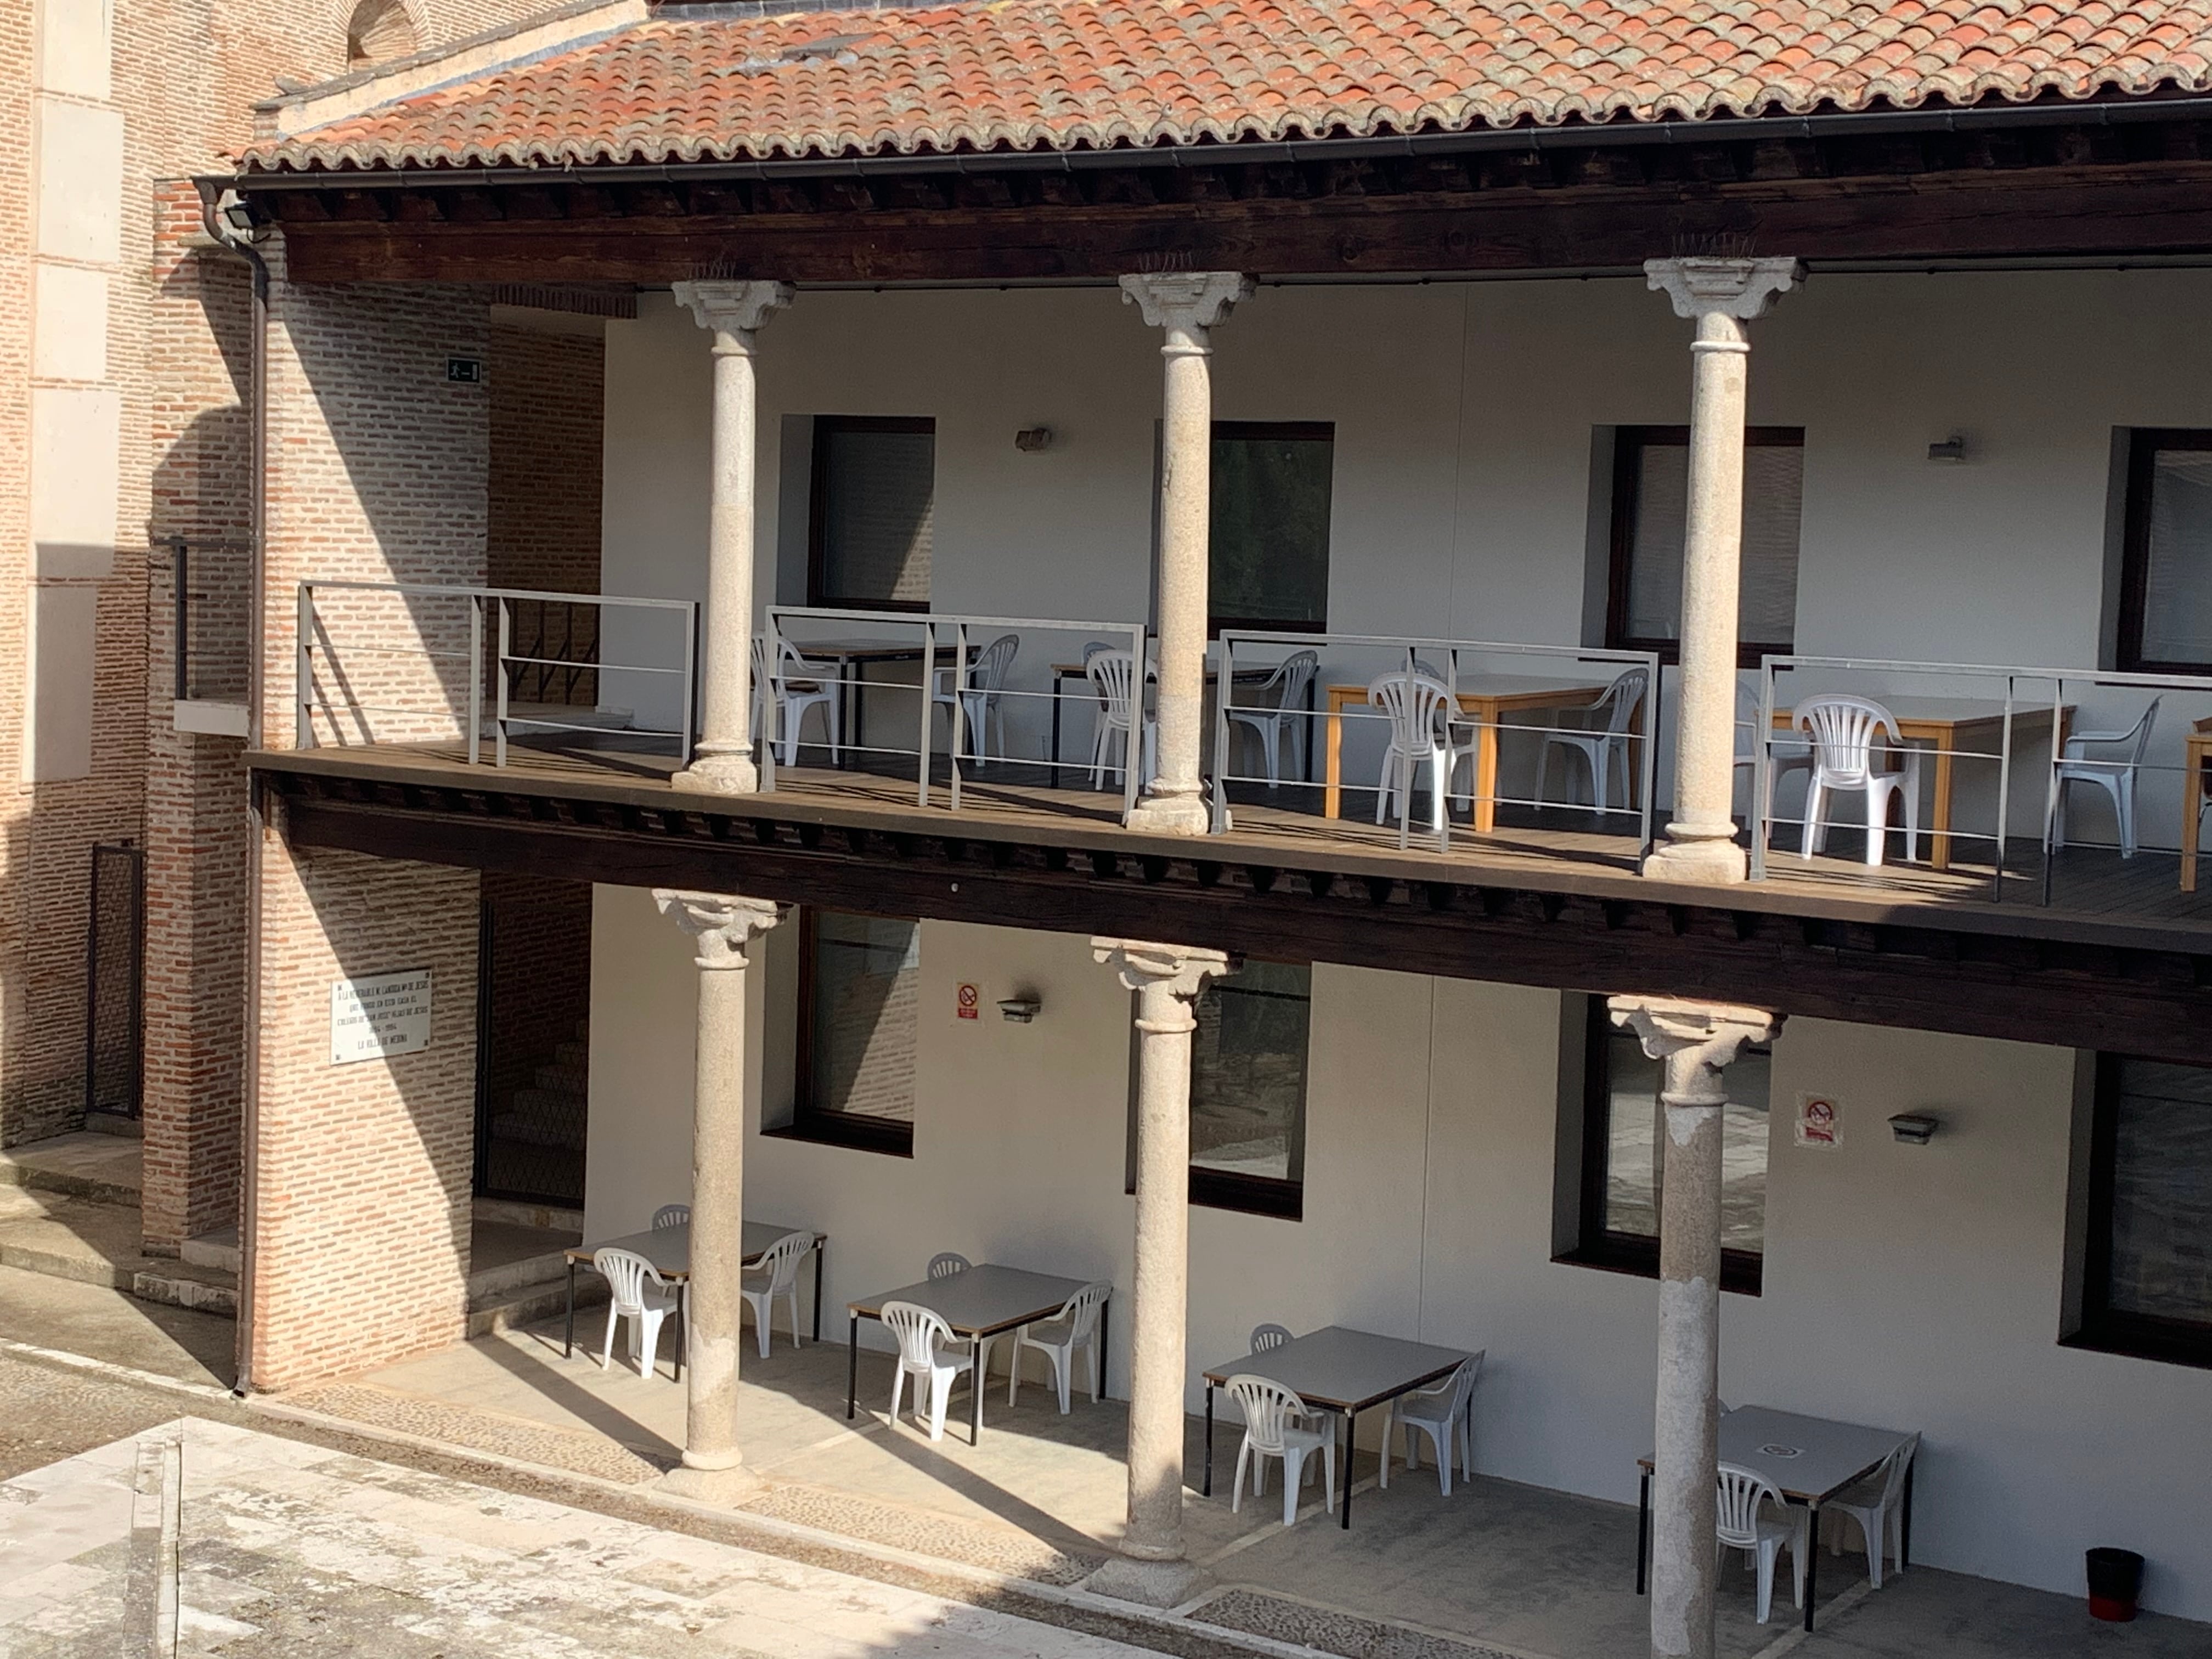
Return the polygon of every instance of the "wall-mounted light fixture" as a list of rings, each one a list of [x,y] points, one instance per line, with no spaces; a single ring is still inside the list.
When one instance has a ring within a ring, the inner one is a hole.
[[[1932,463],[1962,464],[1967,459],[1967,441],[1963,434],[1954,434],[1945,440],[1929,444],[1927,452],[1927,459]]]
[[[1018,430],[1014,441],[1016,450],[1024,453],[1038,453],[1048,449],[1054,442],[1054,434],[1050,427],[1039,425]]]
[[[998,1006],[1005,1019],[1010,1023],[1024,1024],[1031,1023],[1041,1011],[1042,1000],[1035,995],[1021,995],[1000,1000]]]
[[[1896,1141],[1909,1145],[1925,1145],[1930,1140],[1940,1126],[1940,1119],[1926,1114],[1910,1113],[1893,1115],[1888,1121]]]

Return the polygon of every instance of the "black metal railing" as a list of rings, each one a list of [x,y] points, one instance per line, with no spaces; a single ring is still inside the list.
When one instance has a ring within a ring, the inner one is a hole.
[[[245,702],[250,683],[252,605],[252,546],[249,541],[221,538],[176,537],[167,539],[172,574],[173,693],[177,701]]]

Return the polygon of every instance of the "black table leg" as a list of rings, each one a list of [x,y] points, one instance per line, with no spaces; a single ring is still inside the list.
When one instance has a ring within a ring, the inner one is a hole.
[[[1909,1564],[1911,1533],[1914,1477],[1913,1463],[1908,1463],[1902,1497],[1903,1512],[1901,1519],[1898,1565],[1899,1572],[1904,1571]]]
[[[576,1261],[572,1258],[567,1262],[567,1294],[564,1330],[564,1358],[571,1357],[573,1353],[575,1297]]]
[[[854,1313],[850,1320],[848,1364],[848,1395],[847,1416],[848,1421],[853,1419],[856,1413],[857,1382],[857,1332],[859,1316]]]
[[[1808,1504],[1805,1574],[1805,1597],[1802,1627],[1808,1633],[1813,1630],[1816,1594],[1816,1571],[1820,1555],[1819,1539],[1820,1512],[1818,1504]]]
[[[1351,1520],[1352,1476],[1352,1457],[1355,1441],[1356,1413],[1347,1411],[1345,1414],[1345,1454],[1342,1462],[1341,1517],[1340,1527],[1348,1530]]]
[[[1636,1594],[1640,1596],[1646,1594],[1649,1553],[1650,1540],[1650,1518],[1651,1473],[1647,1470],[1641,1472],[1639,1482],[1639,1502],[1637,1530]]]
[[[688,1347],[688,1279],[678,1283],[678,1325],[675,1343],[674,1380],[681,1382]]]
[[[1109,1328],[1109,1300],[1100,1303],[1096,1358],[1098,1382],[1098,1398],[1103,1401],[1109,1398],[1107,1359]]]
[[[982,1415],[983,1381],[983,1338],[979,1335],[970,1340],[973,1362],[970,1371],[971,1385],[971,1445],[979,1445]]]
[[[1056,674],[1053,676],[1051,699],[1049,787],[1060,787],[1061,732],[1061,678]]]
[[[823,1256],[826,1252],[826,1241],[817,1239],[815,1247],[814,1299],[812,1319],[812,1339],[818,1344],[821,1340],[821,1326],[823,1279]]]
[[[1214,1407],[1215,1387],[1210,1381],[1206,1386],[1205,1404],[1205,1439],[1203,1468],[1202,1496],[1210,1498],[1212,1494]]]

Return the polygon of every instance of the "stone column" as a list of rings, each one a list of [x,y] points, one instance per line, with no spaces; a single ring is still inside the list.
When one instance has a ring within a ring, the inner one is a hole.
[[[782,282],[678,282],[673,295],[714,337],[708,591],[704,633],[701,737],[690,765],[673,780],[681,787],[720,793],[745,793],[757,790],[758,778],[750,738],[750,651],[754,612],[754,560],[757,428],[755,336],[774,311],[791,302],[794,290]]]
[[[1250,277],[1234,272],[1187,272],[1121,277],[1125,301],[1139,304],[1146,324],[1165,330],[1158,602],[1159,649],[1158,770],[1132,811],[1128,827],[1176,835],[1204,835],[1210,827],[1200,779],[1209,592],[1210,471],[1212,415],[1209,331],[1254,289]],[[1133,737],[1131,763],[1142,746]]]
[[[1650,1594],[1651,1650],[1655,1659],[1711,1659],[1714,1650],[1716,1491],[1724,1089],[1720,1073],[1746,1043],[1766,1041],[1779,1026],[1779,1017],[1753,1008],[1627,994],[1609,999],[1611,1018],[1638,1034],[1647,1054],[1664,1061],[1665,1178],[1660,1192],[1660,1276]]]
[[[711,1498],[732,1495],[744,1484],[733,1478],[742,1460],[737,1436],[737,1398],[739,1373],[746,1047],[744,973],[753,937],[781,920],[783,908],[766,901],[711,893],[655,889],[656,903],[697,941],[698,987],[693,1122],[693,1179],[687,1346],[687,1425],[682,1469],[670,1478],[681,1489]]]
[[[1648,286],[1668,294],[1677,315],[1696,323],[1680,639],[1680,686],[1675,787],[1676,816],[1644,867],[1649,876],[1711,884],[1741,883],[1747,874],[1745,851],[1736,842],[1732,812],[1748,322],[1764,315],[1778,295],[1802,281],[1802,268],[1791,258],[1691,258],[1647,261]]]
[[[1185,1599],[1200,1576],[1184,1562],[1183,1516],[1191,1037],[1197,1026],[1191,1009],[1208,979],[1229,972],[1228,957],[1216,950],[1120,939],[1093,938],[1093,957],[1116,971],[1123,985],[1138,993],[1138,1081],[1134,1266],[1130,1316],[1131,1373],[1128,1418],[1128,1508],[1121,1560],[1094,1576],[1094,1585],[1105,1592],[1170,1607]]]

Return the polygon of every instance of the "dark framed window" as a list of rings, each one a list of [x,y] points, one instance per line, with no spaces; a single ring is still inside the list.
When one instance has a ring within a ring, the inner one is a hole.
[[[1685,427],[1622,427],[1615,434],[1607,647],[1656,651],[1668,663],[1678,660],[1688,472],[1688,429]],[[1788,654],[1794,645],[1802,484],[1803,429],[1759,426],[1747,428],[1739,624],[1739,665],[1756,668],[1764,654]]]
[[[823,416],[814,420],[808,588],[811,605],[896,611],[926,611],[929,605],[933,544],[934,422],[928,418]]]
[[[1214,424],[1211,455],[1209,629],[1214,635],[1227,628],[1323,632],[1327,625],[1334,428],[1329,422],[1222,422]]]
[[[776,1133],[902,1156],[912,1156],[915,1092],[915,1070],[919,1000],[919,925],[912,921],[809,908],[802,911],[795,1089],[792,1120]]]
[[[2138,429],[2130,435],[2117,665],[2124,672],[2192,672],[2212,671],[2212,430]]]
[[[2097,1058],[2078,1327],[2065,1340],[2071,1346],[2212,1368],[2212,1069],[2103,1054]]]
[[[1302,964],[1248,961],[1233,975],[1209,981],[1195,1006],[1192,1053],[1189,1202],[1295,1221],[1303,1218],[1308,1045],[1310,1031],[1310,967]],[[1138,1041],[1133,1031],[1127,1190],[1134,1190]]]
[[[1583,1063],[1577,1231],[1562,1261],[1650,1277],[1658,1275],[1660,1198],[1668,1145],[1661,1103],[1663,1064],[1645,1055],[1637,1036],[1612,1024],[1603,998],[1588,998]],[[1722,1288],[1755,1296],[1761,1286],[1770,1115],[1771,1048],[1744,1048],[1723,1073],[1729,1098],[1723,1116],[1723,1150]]]

